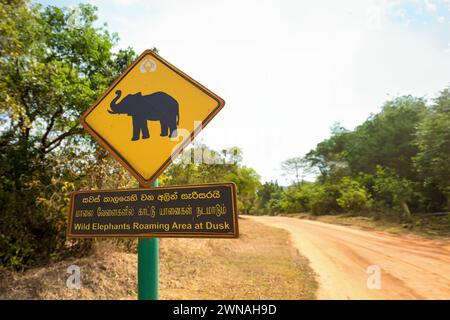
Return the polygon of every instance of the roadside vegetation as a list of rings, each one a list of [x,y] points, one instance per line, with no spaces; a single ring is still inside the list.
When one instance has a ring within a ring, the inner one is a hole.
[[[372,115],[363,123],[352,130],[345,129],[338,124],[334,125],[331,131],[331,137],[321,142],[305,156],[289,159],[282,164],[282,168],[292,179],[292,184],[287,187],[281,187],[275,182],[264,183],[258,190],[255,213],[270,214],[308,212],[315,216],[346,214],[361,215],[388,222],[402,224],[407,229],[430,227],[440,234],[450,234],[450,92],[447,87],[434,99],[429,102],[424,99],[410,96],[402,96],[386,102],[379,113]],[[314,182],[304,181],[302,177],[315,171],[317,177]]]
[[[447,215],[413,215],[406,221],[395,215],[383,216],[383,218],[375,218],[373,214],[354,214],[350,213],[329,215],[314,215],[310,213],[285,213],[280,215],[294,218],[312,220],[328,223],[346,226],[369,231],[381,231],[396,235],[416,235],[422,238],[435,239],[450,239],[450,231],[448,225]]]

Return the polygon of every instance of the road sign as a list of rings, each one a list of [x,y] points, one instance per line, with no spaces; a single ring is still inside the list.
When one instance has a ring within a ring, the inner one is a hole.
[[[81,123],[89,133],[134,175],[141,184],[148,187],[178,155],[224,106],[224,100],[148,49],[142,54],[136,60],[81,117]]]
[[[238,237],[238,228],[236,202],[236,189],[234,183],[216,183],[212,184],[174,186],[145,189],[103,190],[75,192],[71,194],[71,204],[69,214],[68,237],[193,237],[226,238]]]

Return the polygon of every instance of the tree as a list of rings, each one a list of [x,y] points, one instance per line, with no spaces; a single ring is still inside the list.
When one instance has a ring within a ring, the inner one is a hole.
[[[410,96],[404,96],[392,100],[385,103],[381,112],[371,117],[361,125],[356,128],[348,137],[345,147],[345,158],[352,173],[356,174],[359,172],[374,173],[379,165],[393,169],[401,177],[411,180],[416,179],[416,173],[414,168],[412,158],[418,153],[418,148],[414,142],[416,129],[418,125],[425,116],[427,111],[424,99]]]
[[[235,183],[237,187],[238,199],[238,205],[244,214],[248,214],[252,212],[255,206],[257,191],[260,185],[260,177],[254,169],[246,166],[243,166],[238,168],[237,172],[229,172],[225,177],[225,181],[230,181]]]
[[[346,177],[356,181],[363,176],[367,177],[375,175],[379,167],[389,168],[391,174],[399,179],[395,180],[400,183],[397,187],[399,191],[405,191],[399,186],[407,184],[407,189],[417,195],[421,178],[418,174],[418,166],[414,165],[413,158],[419,153],[419,148],[416,135],[417,129],[427,116],[429,112],[423,99],[410,96],[402,96],[386,102],[380,112],[371,116],[363,123],[350,132],[338,124],[333,125],[331,137],[319,143],[316,148],[308,153],[305,158],[312,166],[318,168],[320,172],[318,182],[323,184],[340,186]],[[410,205],[415,211],[423,206],[423,202],[417,198],[408,198],[405,194],[400,197],[408,200],[400,201],[405,213],[410,210]],[[380,196],[373,190],[373,181],[369,179],[363,179],[358,182],[375,199]],[[341,197],[340,205],[345,207],[344,201]],[[391,205],[396,205],[390,202],[386,209]],[[351,191],[352,196],[358,194]]]
[[[284,191],[283,187],[279,186],[277,182],[269,181],[271,182],[266,182],[259,187],[257,191],[258,205],[261,210],[270,214],[274,212],[283,210],[280,203],[282,199]]]
[[[242,166],[242,152],[239,148],[235,147],[220,151],[215,151],[200,143],[194,142],[193,147],[186,150],[181,157],[169,166],[168,170],[164,173],[162,178],[163,184],[171,185],[216,182],[233,182],[237,185],[238,209],[246,214],[252,212],[255,206],[257,189],[260,185],[260,178],[254,169]]]
[[[364,123],[356,127],[352,132],[338,126],[334,126],[330,138],[318,144],[316,148],[308,153],[306,158],[313,166],[317,166],[325,179],[332,171],[346,169],[350,172],[346,174],[354,175],[360,172],[374,173],[378,165],[392,168],[402,177],[412,180],[417,176],[413,164],[412,157],[417,154],[418,148],[415,142],[415,133],[418,125],[426,115],[427,111],[424,99],[404,96],[392,100],[385,103],[381,112],[368,118]]]
[[[396,174],[395,171],[389,168],[384,168],[378,165],[375,177],[375,182],[374,189],[376,193],[377,198],[383,200],[390,207],[395,207],[396,204],[401,205],[400,206],[404,213],[407,218],[411,218],[411,212],[408,205],[408,201],[410,201],[413,195],[412,183]]]
[[[111,182],[107,175],[90,182],[92,172],[87,165],[101,158],[100,166],[108,172],[117,169],[97,149],[90,138],[83,132],[79,123],[80,116],[136,56],[132,49],[120,50],[115,54],[111,51],[118,37],[108,32],[105,26],[96,27],[96,7],[82,4],[71,8],[61,8],[50,6],[43,8],[25,1],[15,0],[0,3],[0,143],[0,235],[0,258],[1,264],[19,268],[57,258],[67,252],[65,234],[66,209],[68,202],[67,194],[72,189],[86,187],[91,182],[98,186]],[[70,247],[77,250],[84,241],[74,241]]]
[[[331,128],[331,137],[317,144],[316,148],[307,153],[304,159],[312,171],[316,167],[320,173],[319,180],[324,181],[329,178],[331,174],[335,173],[337,170],[348,169],[347,152],[348,139],[353,133],[342,127],[339,123],[335,123]]]
[[[341,181],[339,185],[340,196],[335,200],[340,207],[349,212],[361,212],[370,208],[372,204],[372,201],[370,193],[359,182],[348,177],[344,177]]]
[[[416,144],[418,148],[418,152],[414,159],[414,164],[423,180],[425,189],[428,191],[427,194],[440,204],[434,210],[443,209],[450,210],[450,134],[450,92],[447,87],[439,96],[435,101],[430,111],[418,127],[416,138]]]
[[[310,167],[308,163],[304,158],[300,157],[296,157],[285,160],[281,164],[281,168],[285,176],[294,176],[294,180],[296,184],[298,184],[302,181],[304,177],[309,171]]]

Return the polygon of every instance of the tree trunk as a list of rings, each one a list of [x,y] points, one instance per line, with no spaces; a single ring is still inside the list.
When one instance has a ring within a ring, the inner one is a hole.
[[[408,205],[405,200],[401,199],[400,202],[400,204],[402,208],[403,209],[405,214],[408,219],[411,218],[411,213]]]

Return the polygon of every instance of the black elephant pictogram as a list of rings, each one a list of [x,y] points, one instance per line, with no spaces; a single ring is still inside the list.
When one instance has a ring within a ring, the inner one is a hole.
[[[140,140],[142,132],[142,139],[146,139],[150,137],[147,121],[159,121],[161,126],[161,131],[160,136],[177,137],[177,127],[179,124],[179,106],[177,101],[169,95],[163,92],[156,92],[148,95],[144,95],[140,92],[133,94],[129,94],[122,99],[118,104],[117,102],[121,96],[122,92],[117,89],[115,98],[111,101],[109,113],[114,114],[126,114],[132,117],[133,130],[132,141]]]

